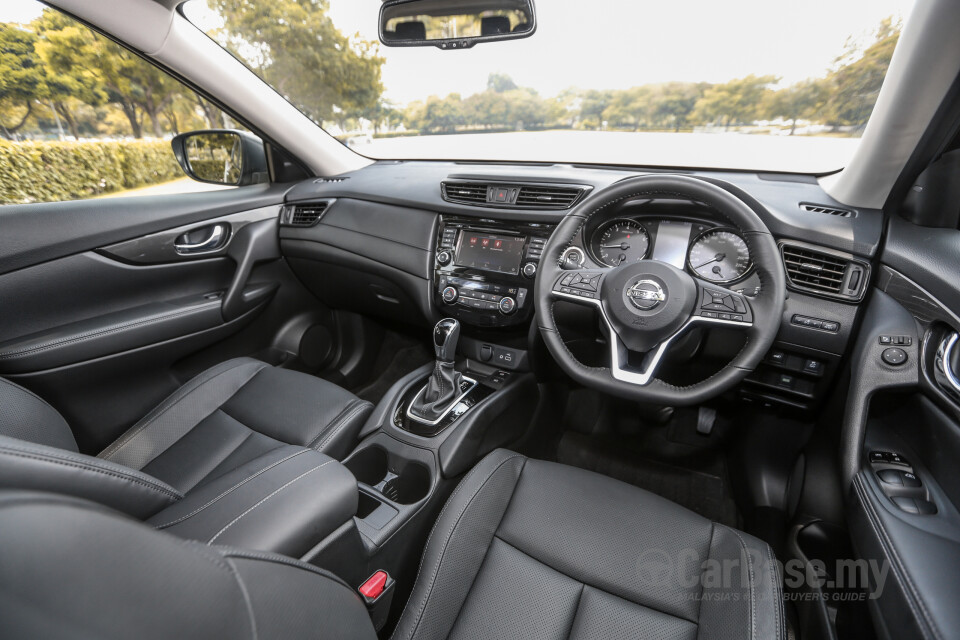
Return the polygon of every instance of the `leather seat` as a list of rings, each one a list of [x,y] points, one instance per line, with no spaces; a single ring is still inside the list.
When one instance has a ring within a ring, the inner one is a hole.
[[[29,489],[54,492],[94,500],[184,537],[298,555],[355,514],[357,499],[356,483],[351,474],[334,460],[350,452],[373,405],[336,386],[311,375],[276,368],[247,357],[217,365],[190,380],[96,457],[80,454],[68,425],[56,411],[35,394],[0,378],[0,488]]]
[[[615,638],[785,639],[779,571],[768,545],[744,533],[711,522],[655,495],[598,474],[497,450],[484,459],[466,476],[444,507],[430,535],[413,590],[393,636],[394,640],[441,638]],[[168,536],[121,518],[103,508],[56,496],[0,494],[0,613],[7,637],[191,637],[328,638],[370,640],[376,638],[359,597],[327,573],[285,558],[193,544],[172,544]]]

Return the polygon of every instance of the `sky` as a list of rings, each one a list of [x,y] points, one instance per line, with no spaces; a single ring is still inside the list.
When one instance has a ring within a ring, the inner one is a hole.
[[[514,41],[480,44],[471,49],[442,51],[434,47],[382,47],[385,98],[397,104],[453,92],[466,96],[484,89],[489,73],[507,73],[521,86],[532,87],[545,96],[553,96],[567,88],[614,89],[666,81],[721,82],[751,74],[780,76],[784,84],[825,74],[849,36],[868,40],[882,19],[888,16],[908,17],[914,0],[806,0],[802,3],[775,0],[540,0],[536,3],[538,30],[532,37]],[[331,17],[342,32],[376,40],[380,0],[329,0]],[[0,0],[0,21],[27,22],[40,13],[42,6],[34,0]]]

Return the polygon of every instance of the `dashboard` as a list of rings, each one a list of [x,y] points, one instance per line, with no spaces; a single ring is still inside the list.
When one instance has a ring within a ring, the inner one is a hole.
[[[461,319],[467,357],[513,370],[536,358],[533,288],[538,276],[543,246],[562,218],[597,191],[638,173],[636,169],[586,166],[412,161],[377,162],[333,180],[311,180],[292,186],[285,199],[289,206],[314,216],[301,226],[280,226],[281,251],[295,274],[325,305],[423,329],[445,316]],[[779,245],[789,290],[774,351],[743,385],[743,396],[758,402],[777,402],[793,408],[813,407],[824,394],[856,328],[861,301],[871,279],[870,263],[879,251],[884,219],[880,210],[846,210],[827,195],[812,176],[700,171],[695,176],[722,185],[754,209]],[[760,285],[748,244],[723,216],[701,204],[658,198],[627,201],[585,222],[563,254],[571,268],[601,269],[645,259],[661,260],[711,283],[751,297]],[[584,344],[593,344],[591,317],[585,317]],[[573,309],[556,309],[574,320]],[[721,338],[720,349],[731,347]]]

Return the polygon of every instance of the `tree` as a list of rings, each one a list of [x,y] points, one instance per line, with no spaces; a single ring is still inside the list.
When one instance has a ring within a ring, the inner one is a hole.
[[[518,87],[509,75],[501,73],[492,73],[488,76],[487,89],[497,93],[503,93],[517,89]]]
[[[685,126],[698,101],[710,85],[704,83],[669,82],[659,86],[654,99],[653,116],[656,122],[661,125],[673,126],[676,133]]]
[[[33,104],[46,90],[44,67],[35,55],[33,47],[35,35],[11,24],[0,24],[0,124],[3,128],[5,137],[9,138],[23,127],[33,114]]]
[[[877,99],[901,31],[902,25],[887,17],[880,25],[875,35],[873,43],[863,50],[852,40],[848,40],[843,53],[836,59],[837,68],[827,77],[830,95],[826,105],[827,121],[834,125],[851,125],[861,128],[866,125]]]
[[[751,75],[710,87],[696,103],[694,114],[701,122],[721,124],[726,128],[731,124],[750,122],[758,116],[760,103],[768,86],[776,83],[779,79],[773,75],[759,76]]]
[[[800,82],[777,91],[772,91],[765,95],[760,111],[770,118],[781,118],[791,121],[790,135],[794,135],[798,118],[813,118],[822,108],[826,99],[826,85],[824,81],[811,79]]]
[[[251,2],[247,0],[208,0],[210,4],[224,19],[224,26],[217,35],[219,40],[249,64],[256,73],[305,113],[318,122],[347,114],[357,114],[376,105],[382,93],[381,68],[385,60],[378,55],[378,43],[344,35],[336,28],[328,14],[327,0],[272,0],[268,2]]]

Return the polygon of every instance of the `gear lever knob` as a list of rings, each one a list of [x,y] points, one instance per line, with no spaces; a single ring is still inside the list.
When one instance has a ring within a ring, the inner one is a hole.
[[[456,319],[446,318],[438,322],[435,327],[433,334],[436,358],[440,362],[450,363],[454,361],[460,333],[460,324]]]

